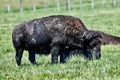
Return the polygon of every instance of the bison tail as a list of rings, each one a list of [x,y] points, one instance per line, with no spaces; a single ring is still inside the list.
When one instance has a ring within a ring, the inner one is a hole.
[[[120,37],[107,34],[106,34],[102,32],[101,31],[102,35],[102,43],[103,45],[110,44],[116,45],[120,44]]]

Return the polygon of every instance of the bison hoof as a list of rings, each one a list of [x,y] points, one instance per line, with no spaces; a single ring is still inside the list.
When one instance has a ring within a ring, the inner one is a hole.
[[[66,61],[62,61],[59,63],[63,64],[67,62]]]
[[[21,64],[17,64],[17,66],[21,66]]]
[[[37,62],[35,61],[30,63],[34,64],[32,65],[37,65]]]
[[[56,60],[51,62],[53,64],[57,64],[59,62]]]

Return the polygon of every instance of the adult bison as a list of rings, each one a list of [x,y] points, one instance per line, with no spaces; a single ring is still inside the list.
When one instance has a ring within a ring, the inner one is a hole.
[[[26,21],[19,24],[14,28],[12,35],[12,39],[14,47],[16,51],[15,60],[16,58],[17,65],[21,65],[21,60],[23,53],[24,50],[28,50],[29,54],[29,60],[30,60],[32,64],[36,64],[35,55],[35,53],[43,54],[47,54],[51,53],[51,62],[53,63],[57,63],[58,61],[58,55],[60,55],[60,62],[63,63],[65,62],[65,57],[71,50],[80,49],[81,49],[86,56],[90,59],[92,59],[95,55],[95,58],[100,58],[101,54],[100,50],[101,48],[101,34],[100,34],[96,31],[88,30],[85,26],[80,19],[71,16],[57,15],[52,15],[54,16],[45,17],[37,19]]]

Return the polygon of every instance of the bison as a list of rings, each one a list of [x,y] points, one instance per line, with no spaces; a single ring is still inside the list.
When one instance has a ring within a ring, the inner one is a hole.
[[[100,50],[101,48],[101,35],[99,32],[91,30],[88,30],[80,19],[71,16],[59,15],[54,15],[52,16],[44,17],[42,18],[25,21],[17,25],[16,26],[13,31],[12,36],[12,40],[16,53],[15,57],[17,65],[21,65],[21,60],[23,53],[24,50],[27,50],[29,54],[29,59],[32,64],[36,64],[35,55],[35,53],[44,54],[51,54],[51,63],[53,63],[53,64],[58,62],[58,57],[60,54],[60,62],[63,63],[65,62],[66,56],[67,55],[68,55],[70,51],[77,49],[82,50],[83,54],[85,54],[89,59],[93,59],[95,57],[96,59],[100,58],[101,54]]]

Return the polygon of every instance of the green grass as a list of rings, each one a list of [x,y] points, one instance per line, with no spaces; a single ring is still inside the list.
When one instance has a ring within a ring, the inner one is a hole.
[[[59,79],[64,80],[120,80],[120,45],[115,45],[117,46],[110,45],[102,46],[102,56],[100,60],[89,61],[85,59],[81,56],[74,56],[69,59],[68,59],[66,64],[60,64],[60,63],[53,65],[50,64],[51,57],[50,55],[46,56],[42,56],[36,55],[36,59],[38,63],[38,65],[33,65],[29,62],[28,58],[28,54],[27,51],[24,52],[22,60],[22,66],[20,67],[17,66],[14,58],[15,54],[14,47],[13,49],[11,37],[13,28],[15,27],[15,25],[23,21],[41,17],[45,16],[54,15],[52,14],[58,15],[56,14],[71,15],[80,18],[84,23],[88,29],[91,29],[103,31],[106,33],[111,34],[118,36],[120,36],[120,26],[119,28],[120,23],[120,19],[119,17],[120,13],[120,9],[118,8],[113,8],[115,9],[110,8],[108,9],[96,9],[90,10],[92,9],[83,10],[79,10],[75,9],[71,11],[65,11],[65,10],[58,12],[55,10],[54,9],[46,11],[39,11],[39,10],[35,12],[30,11],[26,11],[22,13],[17,12],[13,13],[0,13],[0,80],[61,80]]]

